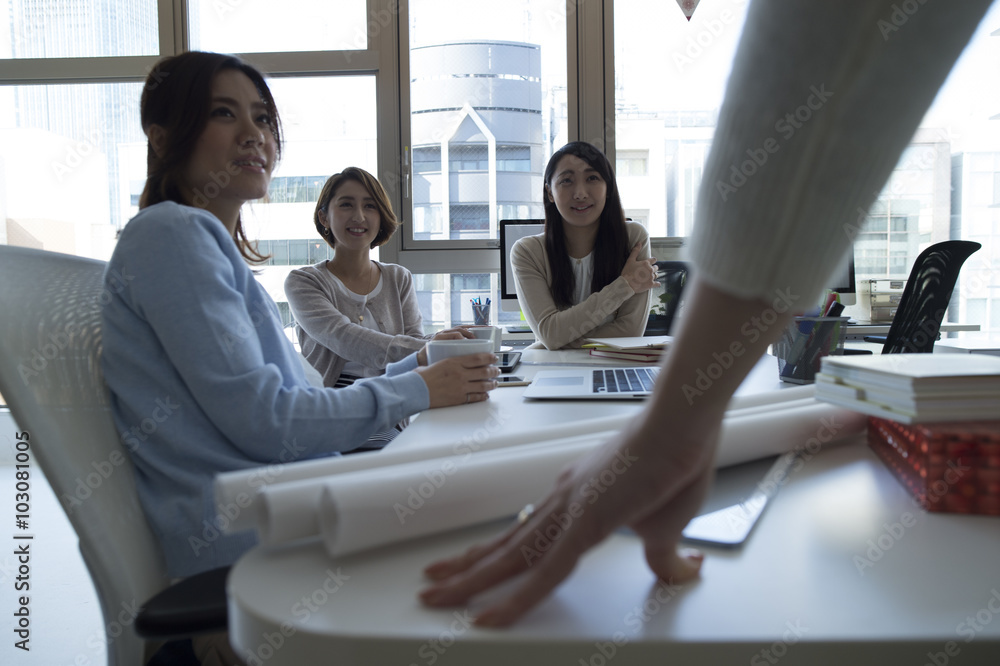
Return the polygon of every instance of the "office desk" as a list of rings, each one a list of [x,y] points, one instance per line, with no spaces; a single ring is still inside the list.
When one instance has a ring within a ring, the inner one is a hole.
[[[702,578],[680,587],[658,585],[644,563],[640,541],[617,533],[585,556],[569,579],[517,625],[503,632],[470,628],[465,609],[434,610],[421,607],[415,596],[425,585],[420,568],[433,560],[457,553],[504,528],[507,520],[332,560],[318,541],[252,550],[235,565],[229,579],[231,640],[248,662],[280,666],[318,663],[427,665],[556,664],[774,664],[863,664],[930,663],[929,653],[956,664],[997,663],[1000,647],[1000,519],[987,517],[928,514],[922,511],[862,442],[853,441],[813,454],[780,491],[746,544],[738,550],[707,548]],[[391,446],[416,445],[428,437],[473,433],[492,415],[512,415],[503,428],[528,428],[545,420],[552,404],[528,403],[518,409],[520,388],[498,388],[488,402],[424,413]],[[755,371],[753,381],[778,385],[773,357]],[[574,403],[591,416],[595,409],[640,409],[640,405]],[[496,594],[490,593],[470,606],[473,613]]]
[[[847,340],[860,340],[867,336],[883,336],[888,334],[890,328],[890,324],[856,324],[847,326]],[[980,325],[975,324],[951,323],[943,322],[939,329],[941,333],[960,332],[972,332],[980,330]]]

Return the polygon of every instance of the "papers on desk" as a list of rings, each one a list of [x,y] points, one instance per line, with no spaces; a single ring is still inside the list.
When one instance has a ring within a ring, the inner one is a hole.
[[[227,531],[255,528],[264,544],[320,536],[333,557],[514,515],[526,504],[539,501],[551,490],[561,469],[605,444],[635,417],[631,414],[583,421],[537,429],[530,437],[497,434],[483,442],[446,442],[425,449],[394,449],[285,465],[279,474],[268,476],[276,481],[259,488],[262,477],[258,469],[220,475],[216,481],[216,501],[222,505],[244,507]],[[863,417],[813,399],[813,387],[805,386],[735,399],[724,420],[715,464],[720,467],[859,434],[865,426]]]

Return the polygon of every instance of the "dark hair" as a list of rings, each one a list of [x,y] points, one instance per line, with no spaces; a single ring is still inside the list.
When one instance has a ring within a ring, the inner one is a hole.
[[[563,309],[571,306],[575,287],[575,278],[568,253],[563,221],[554,201],[550,200],[550,183],[554,177],[558,163],[565,155],[573,155],[583,160],[597,172],[607,185],[606,201],[601,214],[593,251],[593,274],[590,291],[598,292],[619,277],[630,252],[627,227],[613,170],[606,156],[598,149],[589,143],[578,141],[566,144],[552,155],[544,173],[543,197],[545,214],[545,245],[552,276],[550,292],[556,306]]]
[[[212,87],[216,75],[225,70],[239,70],[252,81],[266,107],[279,159],[281,152],[280,122],[275,102],[262,74],[254,67],[232,55],[193,51],[164,58],[157,62],[149,73],[141,94],[141,127],[148,137],[150,125],[159,125],[165,130],[168,141],[162,155],[157,155],[150,141],[147,146],[147,180],[139,201],[140,209],[165,201],[191,205],[181,188],[183,174],[194,152],[197,142],[209,121]],[[242,222],[238,218],[234,237],[242,256],[250,262],[259,263],[269,258],[257,251],[255,244],[248,240]]]
[[[335,238],[329,228],[321,223],[327,213],[327,209],[337,190],[341,185],[349,181],[356,181],[364,187],[374,200],[380,215],[380,228],[370,247],[375,248],[386,243],[398,227],[397,219],[392,209],[389,197],[385,189],[375,177],[363,169],[356,167],[347,167],[342,172],[335,174],[328,179],[324,185],[314,211],[314,223],[320,235],[331,247],[335,247]]]

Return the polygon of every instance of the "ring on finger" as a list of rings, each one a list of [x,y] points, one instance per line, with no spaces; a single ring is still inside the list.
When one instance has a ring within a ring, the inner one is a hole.
[[[518,524],[523,524],[528,521],[531,517],[535,510],[534,505],[529,503],[519,512],[517,516],[517,520]]]

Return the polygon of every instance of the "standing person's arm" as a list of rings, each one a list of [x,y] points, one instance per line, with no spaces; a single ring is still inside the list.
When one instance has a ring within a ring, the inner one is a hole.
[[[555,489],[524,525],[516,526],[498,540],[428,567],[427,574],[439,582],[421,594],[426,604],[455,605],[526,570],[525,579],[480,614],[477,623],[497,627],[517,620],[570,574],[580,556],[619,525],[627,522],[643,537],[649,567],[660,577],[680,582],[697,574],[701,559],[677,553],[676,541],[704,495],[725,403],[789,318],[777,309],[798,298],[805,304],[815,297],[849,245],[859,212],[870,205],[990,2],[981,0],[959,3],[927,2],[897,30],[882,32],[895,9],[892,0],[847,0],[837,3],[756,0],[751,4],[699,196],[698,219],[690,248],[695,267],[686,313],[644,415],[617,440],[564,471]],[[696,374],[736,343],[744,350],[702,396],[689,392]],[[538,534],[559,528],[554,544],[529,563],[523,554]],[[610,469],[617,479],[593,503],[585,493],[591,479]],[[749,177],[732,180],[750,151],[761,149],[768,160]],[[582,501],[582,513],[563,530],[558,519]],[[635,462],[617,474],[614,465],[620,455]],[[801,106],[808,112],[809,123],[794,116]]]

